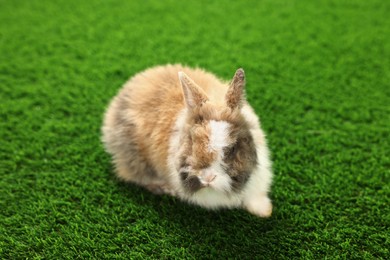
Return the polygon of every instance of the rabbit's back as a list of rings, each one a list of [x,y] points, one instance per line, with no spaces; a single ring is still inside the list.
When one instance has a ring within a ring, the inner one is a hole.
[[[178,65],[167,65],[149,69],[136,75],[127,82],[111,102],[105,115],[102,131],[103,135],[102,139],[106,149],[113,157],[119,176],[124,179],[133,180],[134,175],[129,178],[121,175],[121,168],[132,168],[135,174],[149,172],[150,177],[168,174],[167,160],[169,145],[169,140],[172,134],[172,128],[179,112],[185,108],[182,90],[178,78],[178,71],[184,71],[203,86],[204,90],[217,98],[224,95],[219,95],[218,91],[226,91],[218,86],[224,86],[215,76],[200,69],[192,69]],[[148,177],[142,175],[140,179]]]

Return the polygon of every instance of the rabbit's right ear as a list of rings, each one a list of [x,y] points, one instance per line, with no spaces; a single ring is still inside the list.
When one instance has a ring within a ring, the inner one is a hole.
[[[229,88],[227,92],[225,97],[227,105],[232,109],[241,108],[243,103],[243,100],[245,100],[245,75],[244,70],[241,68],[236,71],[236,72],[229,86]]]
[[[208,101],[208,98],[205,92],[190,78],[183,72],[179,71],[181,72],[178,72],[179,79],[182,87],[185,101],[188,108],[192,109]]]

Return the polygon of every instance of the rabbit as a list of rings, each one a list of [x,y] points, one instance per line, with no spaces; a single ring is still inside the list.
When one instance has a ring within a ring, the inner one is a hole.
[[[128,81],[110,103],[104,117],[102,129],[102,141],[106,151],[111,154],[116,173],[119,179],[139,185],[156,194],[168,194],[188,202],[208,209],[229,208],[242,208],[259,217],[269,217],[272,212],[272,203],[268,196],[272,180],[271,163],[264,132],[260,128],[259,119],[245,98],[245,75],[243,69],[238,69],[230,83],[222,81],[212,74],[199,68],[194,69],[180,65],[166,65],[151,68],[137,74]]]

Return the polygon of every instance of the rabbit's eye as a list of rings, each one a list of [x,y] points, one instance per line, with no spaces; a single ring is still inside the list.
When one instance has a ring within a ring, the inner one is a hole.
[[[185,178],[186,180],[189,174],[187,171],[182,171],[181,170],[180,175],[181,178],[184,182]]]
[[[226,153],[225,153],[227,157],[231,158],[231,157],[235,156],[235,155],[237,151],[237,146],[236,144],[232,146],[227,148],[227,149]]]
[[[241,179],[237,176],[232,176],[231,179],[235,182],[239,182],[240,180]]]

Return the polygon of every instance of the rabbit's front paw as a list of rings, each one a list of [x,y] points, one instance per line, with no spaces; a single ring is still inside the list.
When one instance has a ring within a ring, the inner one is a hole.
[[[262,196],[252,198],[248,200],[245,204],[245,208],[251,213],[257,216],[266,218],[271,216],[272,212],[272,205],[271,201],[266,195],[262,195]]]

